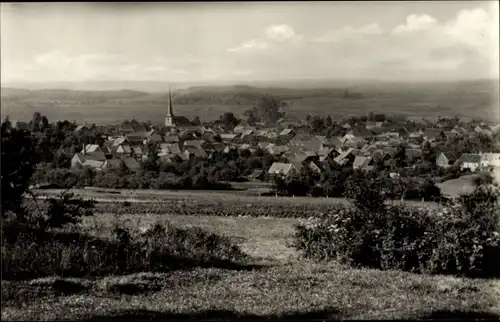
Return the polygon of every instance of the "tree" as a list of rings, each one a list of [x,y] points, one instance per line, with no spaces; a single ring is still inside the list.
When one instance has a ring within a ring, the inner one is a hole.
[[[191,122],[191,123],[193,126],[197,126],[201,125],[201,122],[199,116],[195,116],[195,117]]]
[[[8,130],[12,129],[12,124],[10,120],[9,116],[6,116],[3,123],[2,124],[2,130],[4,130],[3,128],[5,128],[5,130]]]
[[[39,132],[41,129],[42,117],[40,113],[39,112],[35,112],[33,115],[32,121],[30,123],[30,127],[32,132]]]
[[[332,117],[329,115],[328,115],[324,122],[324,124],[326,128],[330,128],[332,126],[333,122]]]
[[[225,112],[220,118],[221,125],[226,129],[232,130],[239,122],[239,121],[234,115],[232,112]]]
[[[15,129],[8,129],[7,125],[2,124],[1,129],[1,190],[2,194],[1,201],[1,213],[3,218],[9,210],[17,214],[22,215],[22,202],[24,193],[28,190],[30,182],[37,160],[37,156],[35,152],[35,142],[28,131]]]
[[[129,170],[124,160],[120,160],[119,165],[117,171],[118,176],[123,177],[128,175],[129,174]]]
[[[249,119],[253,120],[257,122],[268,122],[274,124],[281,118],[284,116],[283,108],[287,105],[279,101],[273,96],[266,94],[258,99],[255,103],[253,107],[245,112]]]
[[[406,167],[407,164],[406,159],[407,159],[406,152],[406,148],[402,145],[401,144],[398,148],[394,158],[396,168],[400,169]]]
[[[437,156],[437,151],[433,148],[429,142],[426,142],[423,147],[422,152],[422,158],[423,160],[432,164],[436,164],[435,163]]]

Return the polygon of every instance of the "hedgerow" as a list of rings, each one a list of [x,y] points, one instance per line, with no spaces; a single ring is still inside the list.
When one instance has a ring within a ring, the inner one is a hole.
[[[358,190],[352,192],[356,207],[346,207],[330,213],[314,225],[299,224],[296,228],[295,245],[307,257],[319,260],[337,260],[355,266],[363,266],[382,269],[398,269],[420,273],[461,275],[466,276],[499,276],[500,270],[496,264],[500,251],[500,208],[497,188],[481,186],[474,193],[449,202],[440,209],[424,211],[403,206],[392,206],[369,202],[365,197],[368,189],[371,195],[376,193],[376,182],[366,178],[358,183]]]

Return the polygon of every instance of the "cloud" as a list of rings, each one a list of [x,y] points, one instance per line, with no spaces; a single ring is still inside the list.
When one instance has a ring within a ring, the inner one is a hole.
[[[284,41],[293,38],[295,35],[295,31],[290,25],[284,24],[280,25],[273,25],[268,27],[265,32],[267,39],[271,40],[280,41]]]
[[[268,49],[278,42],[282,44],[288,42],[288,43],[297,44],[302,40],[302,36],[296,34],[292,26],[285,24],[280,25],[272,25],[266,28],[262,36],[245,42],[239,46],[232,48],[227,49],[228,52],[240,52],[260,50]]]
[[[266,41],[258,39],[254,39],[249,41],[248,41],[237,47],[227,49],[228,52],[239,52],[249,50],[260,50],[265,49],[268,47],[268,43]]]
[[[359,38],[369,36],[373,36],[382,35],[384,32],[380,25],[376,23],[372,23],[370,24],[358,27],[354,27],[348,26],[321,36],[312,38],[313,42],[321,42],[325,43],[334,42],[339,42],[348,40],[352,41]]]
[[[424,30],[428,30],[432,28],[437,25],[437,21],[434,17],[424,14],[412,14],[406,17],[406,24],[400,25],[393,29],[392,33],[396,34],[400,34],[408,32],[420,31]]]

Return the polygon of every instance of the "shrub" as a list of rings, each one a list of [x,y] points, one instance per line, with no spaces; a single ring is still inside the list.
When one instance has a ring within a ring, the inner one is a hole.
[[[499,235],[500,211],[497,193],[494,189],[482,186],[470,195],[461,197],[443,206],[441,211],[411,209],[404,206],[392,206],[376,208],[370,208],[362,204],[362,193],[377,194],[373,191],[358,191],[356,208],[344,208],[330,214],[314,226],[298,225],[296,231],[295,246],[304,252],[305,257],[323,260],[335,259],[356,266],[365,266],[383,269],[400,269],[414,272],[438,274],[442,273],[477,277],[484,276],[498,275],[500,271],[495,264],[499,254],[500,234]]]
[[[51,231],[35,234],[24,234],[14,243],[3,242],[2,247],[2,278],[7,279],[15,279],[34,278],[46,276],[90,276],[131,273],[145,271],[163,271],[171,269],[199,265],[227,265],[235,261],[244,260],[247,256],[240,251],[238,247],[231,244],[227,238],[195,228],[189,229],[180,229],[169,225],[165,226],[158,224],[143,234],[135,234],[130,230],[123,227],[115,227],[112,237],[108,239],[98,238],[84,234],[79,231],[73,232],[63,232]]]

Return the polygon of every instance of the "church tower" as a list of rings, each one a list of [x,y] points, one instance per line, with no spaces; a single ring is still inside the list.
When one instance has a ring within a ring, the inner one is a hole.
[[[169,97],[167,109],[167,114],[165,120],[165,126],[170,127],[175,126],[174,121],[174,117],[172,108],[172,104],[170,86],[169,89]]]

